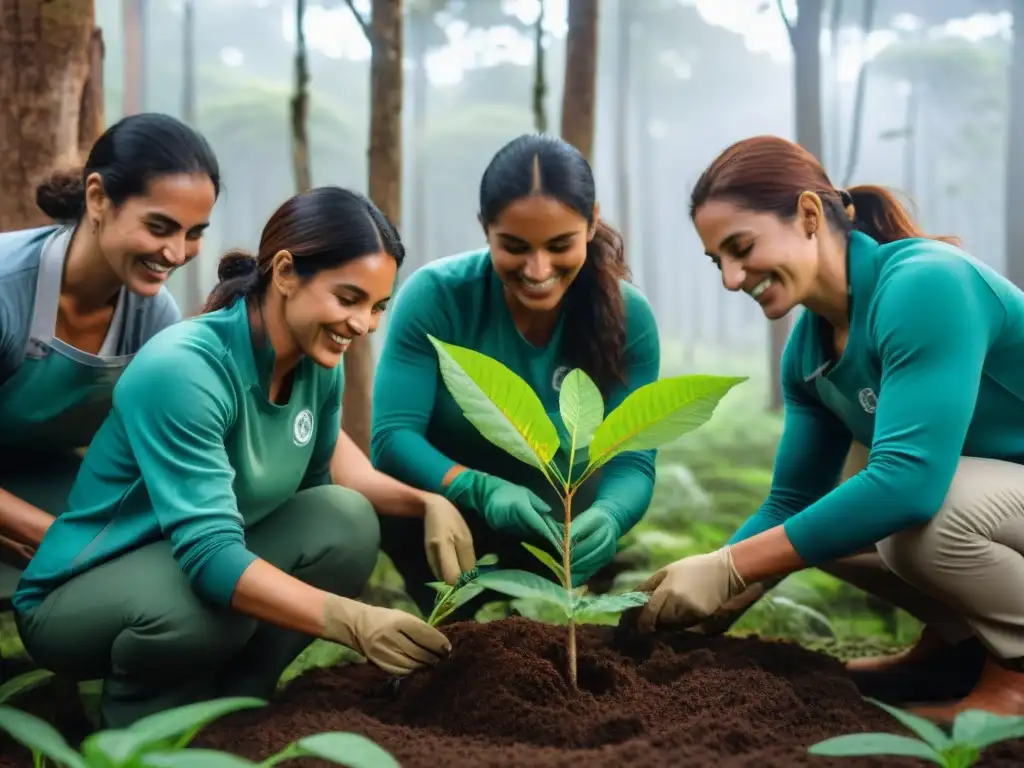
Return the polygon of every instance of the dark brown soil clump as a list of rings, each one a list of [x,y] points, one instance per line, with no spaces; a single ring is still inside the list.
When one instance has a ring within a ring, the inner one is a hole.
[[[293,682],[268,708],[230,716],[202,732],[193,746],[217,748],[259,761],[303,736],[326,731],[362,732],[392,753],[404,768],[626,768],[697,768],[892,767],[925,765],[919,761],[886,757],[833,760],[808,756],[807,747],[830,736],[869,731],[904,732],[887,714],[864,701],[837,661],[789,643],[772,643],[756,639],[710,638],[684,631],[640,638],[626,630],[590,626],[578,628],[580,690],[573,693],[566,682],[565,629],[516,618],[483,624],[457,624],[444,628],[454,645],[451,657],[435,668],[414,673],[395,686],[388,674],[368,664],[313,671]],[[1004,768],[1024,766],[1024,739],[990,748],[977,766]],[[296,766],[327,766],[317,760],[300,760]],[[0,745],[0,765],[31,765],[6,762]]]
[[[770,643],[756,639],[710,638],[687,632],[661,634],[651,639],[604,627],[583,627],[578,630],[580,692],[572,692],[565,679],[565,629],[515,618],[484,624],[458,624],[445,628],[454,645],[450,658],[435,668],[411,674],[395,689],[386,673],[368,665],[321,670],[297,679],[268,710],[237,714],[206,730],[195,744],[228,750],[252,759],[264,758],[302,735],[335,730],[360,732],[387,748],[405,768],[543,768],[550,766],[601,768],[653,768],[691,766],[790,768],[797,766],[920,766],[920,761],[887,758],[830,760],[806,755],[807,746],[839,734],[884,730],[902,732],[887,714],[864,701],[837,661],[787,643]],[[990,749],[978,766],[1024,766],[1024,740]]]

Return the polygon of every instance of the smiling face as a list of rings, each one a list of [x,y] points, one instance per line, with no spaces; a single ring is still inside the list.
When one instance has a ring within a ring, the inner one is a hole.
[[[511,303],[529,311],[550,311],[558,306],[586,260],[587,244],[593,235],[586,218],[557,200],[546,195],[532,195],[512,202],[486,230],[493,266],[504,286]],[[598,209],[595,205],[595,224]]]
[[[342,355],[353,339],[375,331],[391,297],[397,273],[397,262],[392,256],[383,251],[360,257],[334,268],[322,270],[301,281],[290,268],[292,256],[285,250],[275,256],[275,271],[281,276],[276,280],[285,296],[283,316],[286,327],[300,350],[322,367],[333,368],[339,364]]]
[[[209,219],[216,200],[215,186],[208,176],[200,174],[177,174],[160,177],[150,182],[145,194],[129,198],[116,207],[103,192],[101,176],[94,174],[87,181],[87,197],[88,215],[96,225],[96,240],[101,253],[115,275],[132,292],[142,296],[156,295],[173,270],[182,267],[199,254],[202,236],[209,224]]]
[[[819,270],[819,241],[816,233],[821,207],[815,208],[814,202],[801,197],[797,215],[789,222],[773,214],[747,210],[725,200],[711,200],[699,207],[694,216],[694,223],[707,254],[721,270],[723,284],[729,291],[744,291],[756,301],[768,319],[780,319],[794,307],[804,302],[813,293]]]

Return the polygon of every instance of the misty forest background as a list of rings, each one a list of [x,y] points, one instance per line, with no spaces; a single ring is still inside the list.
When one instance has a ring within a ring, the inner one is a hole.
[[[880,183],[904,193],[927,231],[959,235],[972,255],[1024,285],[1024,258],[1008,245],[1024,241],[1024,220],[1014,207],[1024,196],[1024,43],[1014,45],[1014,18],[1024,19],[1023,0],[404,0],[209,0],[77,0],[63,4],[89,6],[102,42],[100,108],[105,125],[132,111],[161,111],[187,119],[208,136],[222,163],[224,190],[198,262],[173,277],[172,290],[185,312],[194,311],[216,280],[217,255],[232,246],[256,248],[264,221],[282,200],[307,185],[339,184],[368,192],[398,221],[409,253],[400,281],[424,263],[485,244],[476,216],[478,179],[495,150],[520,133],[542,128],[583,143],[596,173],[602,215],[625,234],[633,278],[651,300],[660,323],[664,376],[686,372],[741,373],[752,380],[729,395],[710,424],[660,452],[655,500],[646,518],[626,539],[607,588],[626,589],[665,563],[721,544],[767,495],[781,423],[776,365],[789,323],[769,324],[748,297],[725,292],[687,217],[689,191],[701,170],[729,142],[762,132],[795,139],[822,159],[835,184]],[[816,570],[791,576],[740,621],[735,630],[787,637],[837,653],[906,644],[920,628],[912,618]],[[37,223],[25,185],[42,163],[26,160],[35,149],[8,121],[29,114],[9,87],[0,94],[0,230]],[[366,598],[416,610],[402,595],[400,579],[384,556]],[[0,84],[15,53],[3,30],[24,3],[0,0]],[[331,663],[339,652],[316,643],[302,663]],[[514,602],[518,612],[552,620],[527,601]],[[510,606],[495,602],[480,617],[504,615]],[[372,343],[377,349],[387,331],[386,322]]]

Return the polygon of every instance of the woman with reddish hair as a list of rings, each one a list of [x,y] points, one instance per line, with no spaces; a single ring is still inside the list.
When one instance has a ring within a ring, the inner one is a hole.
[[[782,358],[785,422],[768,499],[720,550],[670,563],[644,586],[652,595],[640,618],[641,626],[700,623],[757,582],[769,583],[805,567],[821,567],[913,613],[927,625],[917,645],[898,656],[863,660],[848,665],[865,686],[880,679],[951,678],[975,648],[981,657],[976,674],[953,706],[916,706],[918,713],[944,722],[970,707],[1010,716],[1024,712],[1024,293],[993,270],[969,256],[953,239],[924,235],[894,196],[875,185],[836,190],[818,161],[801,147],[781,138],[762,136],[741,141],[725,150],[700,177],[692,193],[690,216],[727,290],[746,292],[773,321],[803,306]]]

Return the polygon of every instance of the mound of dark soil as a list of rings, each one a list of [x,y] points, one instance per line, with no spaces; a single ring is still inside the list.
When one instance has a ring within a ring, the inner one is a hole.
[[[870,731],[904,732],[887,714],[864,701],[837,660],[788,643],[772,643],[757,639],[709,638],[686,631],[639,638],[628,630],[589,626],[578,629],[580,691],[573,692],[566,682],[565,629],[515,618],[483,624],[467,623],[444,627],[454,646],[451,656],[437,667],[413,673],[395,686],[388,674],[368,664],[314,671],[294,681],[268,708],[235,714],[205,729],[193,746],[217,748],[259,761],[303,736],[326,731],[352,731],[366,735],[390,751],[404,768],[625,768],[789,768],[808,766],[843,768],[922,766],[920,761],[887,757],[832,760],[808,756],[806,747],[834,735]],[[990,748],[978,765],[987,768],[1020,768],[1024,763],[1023,740]],[[0,766],[30,766],[23,749],[12,763],[9,746],[0,741]],[[329,765],[314,759],[294,762],[308,767]]]
[[[387,748],[405,768],[544,768],[548,766],[653,768],[691,766],[790,768],[797,766],[921,766],[919,761],[888,758],[830,760],[806,755],[806,747],[833,735],[870,731],[903,732],[887,714],[864,701],[837,661],[786,643],[771,643],[756,639],[708,638],[687,631],[640,638],[625,630],[589,626],[578,629],[580,691],[574,693],[566,683],[565,629],[514,618],[485,624],[456,624],[445,628],[454,648],[449,659],[434,668],[413,673],[395,687],[386,674],[368,664],[317,671],[296,680],[269,709],[237,714],[204,731],[195,744],[231,751],[252,759],[263,758],[303,735],[335,730],[360,732]],[[1024,740],[990,749],[979,766],[1024,766]]]

